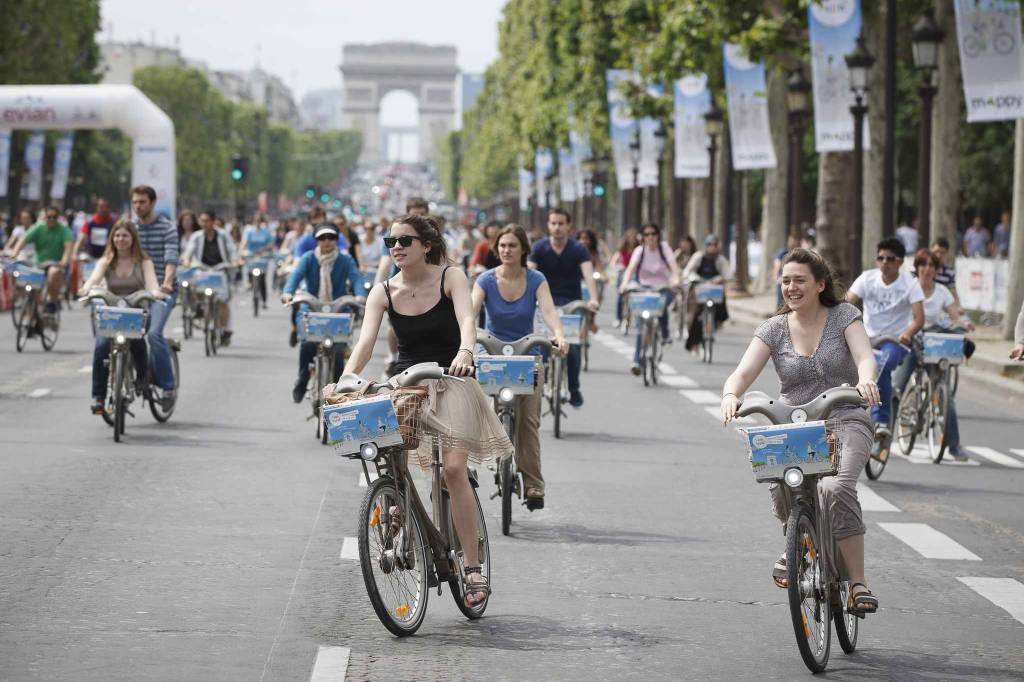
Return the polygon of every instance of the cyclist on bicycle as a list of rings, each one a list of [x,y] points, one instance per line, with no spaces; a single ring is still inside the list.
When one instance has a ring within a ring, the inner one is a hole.
[[[111,213],[109,203],[105,198],[99,197],[96,201],[96,212],[82,225],[79,236],[73,249],[75,253],[81,252],[83,246],[86,246],[86,252],[92,259],[99,259],[105,255],[109,236],[118,217]]]
[[[534,332],[534,313],[539,307],[547,325],[554,333],[554,345],[560,352],[565,345],[559,314],[554,304],[548,284],[541,273],[527,267],[529,240],[525,231],[520,225],[510,224],[498,230],[495,241],[500,265],[481,274],[474,284],[472,294],[475,318],[485,306],[487,331],[502,341],[515,341]],[[518,396],[519,417],[516,421],[517,463],[524,480],[526,505],[530,511],[543,508],[545,488],[542,474],[539,430],[540,426],[542,389],[538,386],[536,393]]]
[[[114,295],[126,296],[140,290],[146,290],[159,299],[166,296],[160,289],[152,260],[142,251],[137,230],[129,218],[121,218],[114,225],[103,254],[98,260],[94,271],[83,285],[81,291],[87,292],[105,281],[107,290]],[[95,341],[92,372],[92,414],[102,414],[105,406],[109,369],[105,362],[110,352],[111,338],[97,335]],[[135,363],[136,377],[146,377],[147,357],[145,339],[132,339],[130,343],[130,350]]]
[[[718,238],[713,234],[707,234],[704,240],[704,249],[693,254],[683,271],[683,278],[688,281],[695,279],[705,283],[724,284],[732,275],[732,268],[727,258],[721,253]],[[690,317],[686,349],[694,353],[703,341],[703,328],[700,322],[699,307],[696,303],[695,287],[691,287],[689,294],[690,298],[688,309]],[[721,304],[715,303],[715,316],[716,328],[729,318],[724,300]]]
[[[64,272],[70,261],[73,244],[73,235],[69,227],[59,220],[60,215],[57,207],[47,207],[44,212],[44,221],[34,224],[5,254],[15,259],[27,244],[34,245],[36,264],[57,262],[46,269],[46,290],[48,297],[45,309],[47,313],[51,314],[57,311],[64,282]]]
[[[305,282],[307,293],[325,302],[329,302],[348,294],[361,297],[359,272],[351,256],[339,248],[339,237],[336,227],[329,223],[322,223],[315,232],[317,248],[301,257],[284,286],[281,299],[284,304],[290,303],[300,283]],[[305,341],[300,344],[298,377],[293,387],[292,398],[295,403],[300,403],[305,395],[310,375],[309,365],[313,362],[319,344]],[[347,344],[334,344],[335,362],[335,376],[330,380],[335,381],[341,376]]]
[[[665,301],[665,309],[659,320],[663,346],[671,343],[668,324],[669,312],[672,296],[671,287],[680,285],[680,274],[669,245],[661,239],[661,230],[656,224],[648,223],[642,227],[642,244],[634,249],[620,286],[620,291],[624,294],[632,282],[634,274],[641,286],[660,291]],[[638,328],[632,368],[632,374],[639,376],[641,372],[640,359],[643,332]]]
[[[257,218],[256,223],[245,227],[243,231],[239,251],[243,258],[250,257],[264,256],[269,257],[273,254],[275,246],[274,232],[269,227],[266,214],[260,214]],[[264,309],[266,308],[267,286],[267,275],[260,280],[259,287]],[[249,273],[250,286],[252,286],[252,277]]]
[[[588,307],[595,314],[598,309],[598,291],[593,275],[593,267],[589,251],[569,236],[572,228],[571,215],[564,209],[557,207],[548,211],[548,225],[549,237],[538,240],[533,245],[529,259],[535,267],[547,280],[555,305],[562,306],[580,299],[582,295],[581,281],[585,283],[590,295]],[[570,398],[569,403],[576,408],[582,407],[584,401],[580,388],[581,348],[579,344],[570,344],[567,363]]]
[[[234,242],[226,230],[215,228],[213,212],[205,211],[199,215],[200,230],[196,231],[190,239],[182,260],[187,268],[195,258],[203,266],[212,267],[223,264],[234,266],[241,265]],[[231,285],[227,289],[227,300],[217,300],[218,313],[224,329],[221,334],[220,345],[227,346],[232,335],[232,317],[230,304],[231,294]]]
[[[781,282],[784,299],[782,312],[761,324],[738,366],[724,383],[721,410],[724,425],[735,417],[741,402],[739,398],[757,378],[770,357],[780,380],[782,402],[792,405],[804,404],[829,389],[846,384],[855,385],[868,404],[877,404],[880,393],[874,380],[876,369],[874,355],[858,309],[843,301],[829,266],[817,253],[801,248],[793,251],[784,259]],[[824,504],[830,508],[833,532],[848,571],[854,608],[862,613],[877,611],[878,601],[866,587],[864,573],[864,525],[856,487],[857,480],[870,455],[872,439],[871,423],[865,408],[842,404],[828,418],[843,420],[838,436],[842,445],[840,468],[837,476],[823,478],[819,484]],[[777,483],[769,486],[775,517],[785,522],[790,510],[785,508],[785,499]],[[772,578],[780,588],[788,587],[786,559],[784,553],[773,567]]]
[[[872,409],[876,432],[891,437],[889,424],[891,412],[893,390],[900,394],[911,374],[902,366],[898,376],[894,378],[891,371],[903,362],[913,338],[924,326],[924,295],[918,282],[911,274],[900,270],[906,253],[903,243],[895,237],[888,237],[878,243],[876,260],[879,267],[862,273],[852,284],[846,296],[849,302],[864,308],[864,326],[871,340],[885,335],[897,336],[902,346],[891,342],[884,342],[879,349],[887,356],[879,377],[880,403]]]
[[[445,242],[433,217],[408,214],[395,219],[385,243],[400,273],[374,286],[368,298],[360,335],[344,372],[360,374],[370,359],[385,312],[398,338],[397,372],[422,362],[437,362],[456,377],[471,377],[474,371],[473,347],[476,341],[476,328],[467,276],[459,268],[448,265]],[[512,455],[512,446],[489,402],[476,380],[460,381],[437,380],[428,382],[429,394],[420,414],[425,434],[417,453],[419,462],[425,469],[432,463],[432,448],[436,442],[443,448],[444,479],[451,498],[454,525],[464,551],[466,570],[465,603],[471,608],[486,599],[491,590],[480,569],[477,510],[467,468],[467,459],[483,463]]]

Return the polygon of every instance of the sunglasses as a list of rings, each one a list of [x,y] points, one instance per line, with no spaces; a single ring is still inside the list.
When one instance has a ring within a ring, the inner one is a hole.
[[[651,231],[653,232],[644,232],[643,235],[644,237],[651,236],[656,236],[659,234],[656,232]]]
[[[317,242],[328,240],[333,241],[337,241],[337,237],[333,235],[320,235],[322,236],[316,238]]]
[[[390,249],[395,247],[397,243],[404,248],[411,246],[414,240],[420,241],[422,243],[423,241],[419,236],[404,235],[399,237],[384,237],[383,240],[386,247]]]
[[[894,262],[899,260],[899,258],[895,256],[891,255],[880,255],[876,257],[876,262]]]

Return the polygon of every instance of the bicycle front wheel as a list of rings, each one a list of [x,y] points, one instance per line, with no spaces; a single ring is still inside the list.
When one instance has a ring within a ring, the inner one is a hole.
[[[204,339],[205,353],[207,357],[211,356],[213,354],[214,350],[213,346],[215,341],[214,337],[215,331],[215,326],[210,313],[210,306],[207,306],[204,312]]]
[[[477,509],[478,551],[482,575],[491,585],[491,566],[489,558],[489,539],[481,505],[474,486],[473,491],[474,501]],[[470,607],[465,604],[465,596],[461,576],[456,573],[449,580],[449,586],[458,608],[468,619],[473,620],[481,618],[485,611],[489,601],[489,596],[474,607]],[[451,514],[448,514],[448,534],[456,554],[463,550],[454,527]],[[444,496],[448,497],[448,493],[444,492]],[[448,503],[450,509],[450,499]]]
[[[322,405],[322,394],[323,390],[329,383],[333,374],[333,357],[330,359],[322,358],[317,361],[317,378],[316,391],[314,397],[316,416],[318,423],[318,434],[322,444],[326,444],[328,432],[326,425],[323,420]]]
[[[555,438],[561,438],[562,394],[563,387],[564,361],[559,357],[554,364],[554,371],[552,392],[552,405],[553,427]]]
[[[791,512],[787,524],[787,539],[786,554],[788,574],[788,596],[793,627],[799,651],[806,666],[814,673],[824,671],[828,661],[831,641],[831,609],[820,551],[821,546],[810,507],[804,503],[797,503]]]
[[[512,500],[516,473],[514,465],[514,456],[501,459],[499,475],[501,499],[502,525],[502,533],[506,536],[510,535],[512,515]],[[514,443],[514,422],[511,414],[506,413],[501,416],[504,429],[510,440]]]
[[[859,618],[848,611],[853,606],[848,581],[840,580],[837,584],[837,595],[833,607],[833,619],[835,626],[837,638],[843,651],[847,654],[852,654],[856,648],[859,632]]]
[[[60,307],[58,306],[53,313],[47,315],[45,320],[41,320],[39,325],[40,339],[42,346],[45,351],[51,351],[54,347],[56,343],[58,335],[60,323]]]
[[[422,530],[417,516],[406,519],[393,479],[386,476],[373,481],[360,510],[359,545],[360,564],[366,589],[374,610],[380,621],[391,632],[399,637],[413,635],[422,624],[428,601],[428,572],[431,568]]]
[[[926,436],[929,453],[933,463],[940,464],[947,448],[947,432],[949,412],[949,389],[948,375],[943,379],[938,379],[932,382],[927,411]]]
[[[918,419],[921,411],[922,397],[922,388],[919,384],[916,372],[910,378],[897,407],[897,413],[895,421],[894,439],[902,454],[909,456],[913,449],[919,428]]]
[[[112,366],[111,371],[113,379],[112,391],[113,389],[114,442],[119,442],[125,430],[125,421],[126,403],[124,373],[124,358],[121,352],[112,353]]]
[[[29,298],[20,309],[15,320],[16,330],[16,348],[17,352],[22,352],[26,344],[30,332],[35,322],[36,317],[35,313],[36,307],[35,301]]]
[[[660,355],[659,341],[660,337],[660,330],[653,324],[650,330],[651,335],[649,357],[651,384],[657,385],[658,381],[658,367]]]

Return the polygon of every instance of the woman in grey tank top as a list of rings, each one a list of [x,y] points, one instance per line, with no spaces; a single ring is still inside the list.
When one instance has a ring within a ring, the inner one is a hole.
[[[795,249],[783,261],[781,284],[784,304],[780,313],[761,324],[737,368],[725,382],[721,404],[723,424],[735,418],[743,394],[760,374],[770,357],[780,381],[782,402],[794,405],[806,403],[825,390],[846,384],[856,387],[869,405],[879,402],[874,356],[859,311],[839,295],[830,267],[819,255],[804,249]],[[870,454],[874,434],[865,408],[846,405],[837,408],[828,418],[840,418],[845,422],[841,435],[843,454],[837,476],[823,478],[819,484],[824,504],[830,507],[834,535],[848,570],[855,609],[867,614],[877,610],[878,601],[866,587],[864,575],[864,526],[856,486],[857,479]],[[784,523],[790,512],[776,483],[770,489],[774,515]],[[778,587],[787,588],[785,554],[774,565],[772,576]]]
[[[80,287],[80,291],[87,292],[105,280],[107,290],[114,294],[124,296],[144,288],[158,298],[163,298],[156,276],[153,262],[142,250],[136,227],[129,218],[121,218],[111,231],[104,251],[89,279]],[[104,363],[109,353],[111,339],[97,335],[94,349],[92,382],[93,414],[101,414],[104,408],[109,370]],[[137,376],[145,376],[146,364],[146,344],[144,339],[132,340],[130,346]]]

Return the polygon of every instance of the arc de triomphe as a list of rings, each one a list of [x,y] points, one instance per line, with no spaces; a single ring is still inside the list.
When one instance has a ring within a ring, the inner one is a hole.
[[[341,68],[343,79],[342,127],[361,130],[364,138],[360,162],[373,163],[383,161],[385,153],[379,119],[381,99],[392,90],[406,90],[417,98],[419,115],[419,159],[433,159],[436,141],[454,128],[457,66],[455,48],[451,46],[430,46],[416,43],[396,42],[390,43],[344,45]]]

